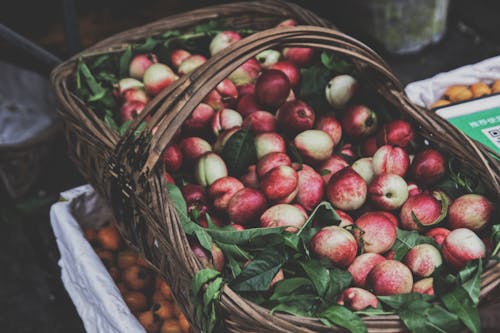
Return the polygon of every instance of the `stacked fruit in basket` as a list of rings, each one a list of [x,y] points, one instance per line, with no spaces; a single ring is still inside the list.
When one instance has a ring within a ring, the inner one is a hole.
[[[465,85],[453,85],[447,88],[439,100],[432,104],[431,108],[435,108],[447,105],[465,101],[475,98],[479,98],[488,95],[500,93],[500,80],[496,80],[490,85],[484,82],[478,82],[473,84],[469,86]]]
[[[125,302],[147,332],[168,333],[190,333],[190,325],[186,318],[174,301],[168,284],[161,279],[160,275],[151,270],[148,264],[138,256],[134,250],[126,248],[125,244],[118,231],[112,223],[97,229],[87,227],[84,231],[85,237],[92,245],[113,279],[122,295]]]
[[[162,160],[166,171],[167,186],[195,255],[206,265],[220,272],[208,270],[203,281],[220,288],[225,283],[245,297],[272,310],[321,319],[357,332],[367,330],[359,316],[397,313],[411,330],[421,328],[453,332],[462,324],[476,332],[479,326],[477,308],[483,259],[498,255],[500,230],[494,219],[495,207],[477,176],[418,135],[412,123],[399,117],[399,112],[370,89],[361,72],[349,61],[337,55],[309,48],[289,47],[265,51],[250,59],[212,90],[186,120],[164,152]],[[92,75],[82,61],[79,73],[85,76],[89,87],[102,77],[102,87],[109,84],[100,101],[112,95],[115,111],[99,107],[97,100],[81,94],[99,112],[110,127],[121,134],[153,96],[176,80],[206,62],[208,58],[242,37],[238,32],[225,30],[207,33],[196,43],[186,43],[186,35],[175,34],[173,41],[161,43],[171,47],[161,61],[155,53],[143,53],[146,43],[130,49],[120,57],[121,76],[115,73]],[[219,294],[211,290],[210,299],[200,297],[200,320],[215,320],[215,311],[212,306]],[[105,59],[90,66],[96,73]],[[294,25],[291,20],[281,25]],[[208,45],[208,51],[199,45]]]

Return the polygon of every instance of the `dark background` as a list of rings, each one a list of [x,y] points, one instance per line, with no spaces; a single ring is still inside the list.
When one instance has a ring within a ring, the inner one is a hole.
[[[60,281],[60,273],[57,262],[59,256],[49,223],[48,212],[50,206],[58,197],[58,192],[85,183],[66,158],[66,149],[63,138],[59,136],[55,144],[55,152],[35,188],[21,200],[13,201],[7,198],[5,193],[0,192],[0,322],[0,332],[83,332],[82,324]],[[450,12],[446,34],[441,42],[413,55],[397,56],[388,54],[375,42],[356,29],[356,21],[362,20],[346,1],[295,1],[329,19],[342,30],[362,40],[382,54],[403,84],[429,77],[441,72],[472,63],[500,54],[500,10],[495,4],[498,0],[451,0]],[[224,1],[136,0],[88,0],[78,2],[76,8],[81,44],[83,48],[122,30],[141,25],[166,16],[194,8]],[[0,21],[63,59],[71,55],[65,32],[63,16],[65,0],[18,0],[1,3],[0,8]],[[51,71],[19,50],[0,40],[0,60],[10,62],[46,75]],[[495,317],[500,308],[498,304],[481,311],[485,331],[496,332]]]

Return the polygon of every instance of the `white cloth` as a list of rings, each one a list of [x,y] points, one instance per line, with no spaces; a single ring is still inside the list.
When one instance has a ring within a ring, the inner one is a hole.
[[[423,107],[429,107],[440,98],[448,87],[452,85],[470,85],[477,82],[482,81],[489,84],[496,80],[500,80],[500,55],[471,65],[467,65],[451,71],[438,74],[431,78],[411,83],[406,86],[405,91],[411,101],[416,104]]]
[[[84,237],[81,226],[92,226],[97,227],[107,221],[110,216],[110,210],[88,184],[65,192],[61,194],[61,199],[68,200],[55,203],[50,210],[51,223],[61,256],[59,263],[63,283],[73,301],[87,332],[112,333],[130,332],[144,333],[145,331],[130,311],[120,294],[119,290],[94,250]]]

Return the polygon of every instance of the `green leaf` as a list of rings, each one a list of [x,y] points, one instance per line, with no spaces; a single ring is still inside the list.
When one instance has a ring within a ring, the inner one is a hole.
[[[381,308],[374,308],[368,307],[366,309],[354,312],[358,315],[363,316],[373,316],[392,315],[396,313],[393,311],[386,311]]]
[[[224,282],[222,277],[217,277],[216,279],[209,283],[209,284],[206,289],[205,293],[203,295],[203,301],[205,305],[206,306],[210,306],[211,302],[218,301]]]
[[[311,66],[310,68],[301,68],[301,85],[300,98],[312,107],[317,113],[325,112],[332,109],[326,100],[325,93],[325,88],[332,75],[332,72],[322,66]]]
[[[213,280],[221,275],[221,273],[216,270],[210,268],[206,268],[197,272],[193,279],[192,285],[192,289],[191,291],[194,296],[198,295],[199,293],[202,289],[204,285]]]
[[[179,187],[178,187],[174,184],[167,182],[166,184],[170,198],[171,199],[173,204],[177,211],[178,212],[185,214],[187,217],[187,205],[185,200]]]
[[[274,301],[279,301],[284,296],[288,296],[301,293],[300,290],[305,290],[310,289],[313,285],[310,279],[308,279],[301,277],[297,277],[295,278],[290,278],[280,281],[274,286],[273,293],[269,298],[269,300]]]
[[[441,296],[441,300],[448,310],[457,315],[467,328],[471,330],[474,333],[480,332],[480,322],[478,310],[469,296],[469,293],[462,287],[458,287],[454,290],[446,294]]]
[[[212,248],[213,241],[209,234],[205,231],[207,230],[200,229],[196,229],[198,230],[195,230],[195,235],[201,246],[206,249],[206,250],[211,252]]]
[[[281,312],[288,313],[293,315],[300,316],[310,317],[313,315],[313,311],[317,303],[317,296],[311,295],[292,295],[288,301],[279,303],[271,309],[270,313],[273,314],[276,312]]]
[[[333,324],[340,326],[347,329],[351,332],[356,333],[364,333],[368,332],[365,324],[363,320],[357,315],[355,313],[344,307],[339,305],[332,305],[327,309],[320,314],[319,313],[319,317],[327,320]]]
[[[253,164],[256,160],[256,151],[254,141],[254,137],[248,126],[238,131],[232,135],[222,149],[221,155],[228,167],[230,175],[239,176],[243,174],[247,169],[249,165]]]
[[[394,260],[401,261],[405,256],[410,249],[417,245],[425,243],[430,244],[436,246],[436,244],[432,238],[420,235],[417,231],[408,231],[397,228],[397,237],[392,249],[394,252]]]
[[[107,114],[104,117],[104,121],[107,126],[114,131],[118,132],[119,131],[119,127],[113,117]]]
[[[330,282],[326,293],[324,298],[329,301],[337,297],[341,292],[349,287],[352,283],[352,276],[350,272],[346,270],[335,268],[330,268]]]
[[[257,256],[243,269],[240,275],[230,283],[231,288],[236,291],[267,291],[269,288],[272,280],[287,259],[286,253],[273,249],[268,249]]]
[[[158,43],[159,42],[155,39],[151,37],[148,37],[142,44],[135,47],[134,48],[135,51],[139,53],[147,52],[151,52],[156,46]]]
[[[118,133],[119,131],[120,136],[123,136],[127,130],[130,125],[133,121],[132,119],[125,121],[120,127]]]
[[[494,245],[494,249],[491,255],[493,257],[497,255],[499,253],[500,249],[500,224],[496,224],[492,226],[491,236],[493,247]]]
[[[326,68],[339,74],[353,74],[354,70],[354,65],[348,61],[344,60],[336,54],[330,54],[326,52],[322,52],[321,57],[321,62]]]
[[[323,225],[338,225],[341,220],[339,216],[336,212],[332,205],[328,201],[324,201],[319,203],[309,216],[305,223],[297,233],[299,236],[306,230],[310,228],[313,221],[317,220]]]
[[[278,227],[274,228],[257,228],[247,229],[239,231],[233,229],[229,230],[213,229],[206,229],[207,233],[209,233],[215,241],[224,243],[229,244],[239,245],[248,243],[255,238],[265,236],[277,234],[283,234],[283,227]]]
[[[479,302],[480,286],[481,282],[482,266],[482,260],[478,259],[468,263],[466,267],[459,272],[459,278],[463,285],[464,291],[465,289],[469,296],[476,307]]]
[[[404,305],[398,312],[398,314],[410,331],[416,333],[439,333],[456,332],[460,325],[457,316],[448,312],[442,307],[434,305],[422,300],[415,300]]]
[[[119,60],[119,72],[120,78],[128,77],[129,71],[129,65],[131,61],[133,56],[132,47],[128,46],[124,53],[121,56]]]
[[[322,265],[320,261],[316,260],[312,260],[305,262],[298,262],[303,269],[307,276],[312,282],[319,296],[324,296],[329,286],[331,280],[330,277],[330,271],[323,265]]]
[[[223,252],[225,256],[229,256],[241,261],[246,261],[252,258],[252,256],[246,251],[240,247],[234,244],[228,244],[220,242],[216,242]]]
[[[209,20],[208,22],[202,23],[195,26],[193,30],[194,33],[200,33],[209,34],[211,35],[216,33],[222,30],[224,30],[224,27],[222,26],[220,21],[214,20]]]
[[[430,301],[434,298],[429,295],[417,293],[408,293],[406,294],[400,294],[388,296],[378,296],[378,299],[383,303],[394,309],[398,309],[402,307],[411,302],[418,301]]]

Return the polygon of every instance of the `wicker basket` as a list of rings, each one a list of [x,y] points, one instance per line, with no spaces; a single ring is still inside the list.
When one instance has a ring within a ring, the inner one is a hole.
[[[66,125],[66,134],[72,149],[72,158],[89,181],[112,205],[120,230],[124,236],[167,280],[188,318],[194,318],[189,293],[193,276],[202,266],[192,253],[177,214],[165,190],[164,170],[159,161],[161,154],[185,119],[212,89],[242,63],[263,50],[275,47],[300,46],[319,48],[341,54],[351,58],[366,81],[370,82],[376,91],[401,111],[402,115],[418,124],[419,133],[478,172],[491,193],[492,197],[499,198],[500,188],[500,164],[497,156],[493,155],[442,119],[418,109],[407,100],[400,84],[380,57],[363,44],[337,31],[325,28],[328,24],[311,13],[294,5],[273,1],[259,2],[249,2],[211,7],[168,18],[140,28],[125,32],[102,42],[78,56],[87,57],[112,52],[121,52],[128,43],[165,30],[190,26],[207,19],[221,19],[238,28],[251,27],[258,30],[274,26],[283,19],[290,17],[304,23],[323,27],[303,26],[292,28],[276,28],[257,33],[234,44],[219,53],[198,69],[178,80],[151,101],[122,138],[118,137],[71,92],[71,78],[76,66],[76,57],[68,61],[52,72],[52,80]],[[278,314],[270,315],[268,310],[245,300],[225,286],[219,304],[227,332],[338,332],[340,328],[328,328],[317,319]],[[400,332],[406,330],[397,316],[364,318],[371,332]],[[500,283],[500,264],[492,265],[483,273],[481,297],[485,296]],[[146,116],[150,117],[146,129],[135,139],[132,132]],[[153,136],[149,134],[153,127],[158,128]]]

